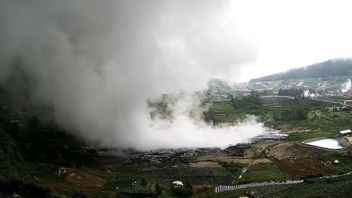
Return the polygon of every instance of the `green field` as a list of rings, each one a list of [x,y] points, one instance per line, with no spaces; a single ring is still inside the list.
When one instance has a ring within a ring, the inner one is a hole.
[[[279,167],[274,163],[260,163],[253,166],[249,169],[249,171],[244,174],[243,180],[245,180],[245,183],[255,182],[272,181],[281,181],[286,180],[292,178],[286,173],[281,171]]]
[[[291,141],[300,141],[312,139],[321,138],[327,138],[336,136],[338,133],[334,131],[310,131],[308,132],[301,132],[293,133],[289,134],[288,140]]]

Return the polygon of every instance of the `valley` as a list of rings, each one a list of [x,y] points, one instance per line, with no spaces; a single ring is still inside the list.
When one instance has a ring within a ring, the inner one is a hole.
[[[134,149],[103,147],[84,142],[69,133],[54,122],[51,108],[43,106],[21,106],[7,95],[5,91],[1,91],[0,126],[1,143],[0,152],[0,187],[1,196],[10,197],[171,197],[308,197],[320,195],[331,197],[342,197],[351,194],[352,148],[351,143],[352,113],[350,106],[344,105],[344,101],[351,99],[349,92],[341,92],[340,81],[326,84],[334,84],[335,89],[309,86],[308,80],[296,79],[289,82],[296,81],[304,82],[299,85],[291,86],[265,82],[255,82],[255,86],[250,83],[242,88],[231,86],[220,80],[211,81],[208,90],[197,94],[203,97],[201,106],[207,107],[202,116],[205,122],[214,127],[231,126],[251,116],[270,130],[243,143],[230,145],[226,148],[194,148],[162,149],[142,151]],[[150,116],[160,119],[173,119],[173,113],[168,106],[176,100],[174,96],[163,95],[161,100],[147,102],[151,109]],[[322,141],[326,138],[338,144],[336,148],[317,146],[309,142]],[[314,96],[305,94],[304,90],[318,90]],[[182,187],[177,187],[172,184],[177,181],[182,183]],[[233,190],[218,191],[214,189],[226,189],[221,185]]]

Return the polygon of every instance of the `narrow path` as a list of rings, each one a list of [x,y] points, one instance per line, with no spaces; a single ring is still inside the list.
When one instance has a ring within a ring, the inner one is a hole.
[[[254,187],[260,187],[276,185],[290,185],[295,184],[302,183],[305,181],[303,180],[287,180],[289,181],[279,182],[269,182],[255,183],[251,183],[239,185],[232,185],[234,186],[226,185],[222,185],[215,187],[214,193],[219,193],[229,191]]]
[[[224,192],[231,191],[248,188],[255,187],[260,187],[278,185],[290,185],[302,183],[305,181],[303,180],[286,180],[288,181],[278,182],[268,182],[256,183],[252,183],[237,185],[222,185],[215,187],[214,191],[215,193],[219,193]],[[316,177],[316,179],[320,179],[335,178],[345,176],[352,175],[352,171],[344,174],[339,175],[325,176],[320,177]]]
[[[256,159],[255,159],[251,161],[247,166],[243,168],[241,173],[237,179],[232,182],[235,183],[235,181],[242,178],[243,176],[247,171]]]

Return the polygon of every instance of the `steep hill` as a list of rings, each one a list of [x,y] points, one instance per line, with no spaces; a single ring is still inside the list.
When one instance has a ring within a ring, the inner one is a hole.
[[[250,80],[254,82],[263,81],[269,81],[284,80],[295,79],[312,78],[316,78],[323,77],[321,78],[332,76],[351,76],[352,74],[352,59],[337,59],[333,60],[329,60],[321,63],[315,64],[300,68],[296,69],[292,69],[285,72],[270,75]]]

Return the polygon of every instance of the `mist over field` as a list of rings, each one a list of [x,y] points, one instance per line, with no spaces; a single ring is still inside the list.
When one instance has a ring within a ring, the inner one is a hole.
[[[4,0],[0,8],[0,85],[5,89],[11,90],[14,96],[29,104],[42,104],[53,106],[56,120],[60,125],[86,140],[106,146],[121,147],[132,147],[140,149],[215,146],[224,146],[245,141],[252,137],[262,133],[265,129],[252,118],[236,126],[226,127],[214,127],[201,120],[195,120],[189,117],[189,108],[192,102],[180,102],[175,110],[175,121],[151,120],[146,105],[147,98],[157,97],[166,92],[171,93],[182,91],[190,95],[195,91],[206,89],[208,79],[214,76],[235,79],[240,76],[240,66],[255,60],[257,53],[255,45],[237,28],[238,22],[230,13],[229,1],[140,1],[78,0],[74,1],[34,0],[30,1],[18,0]]]

